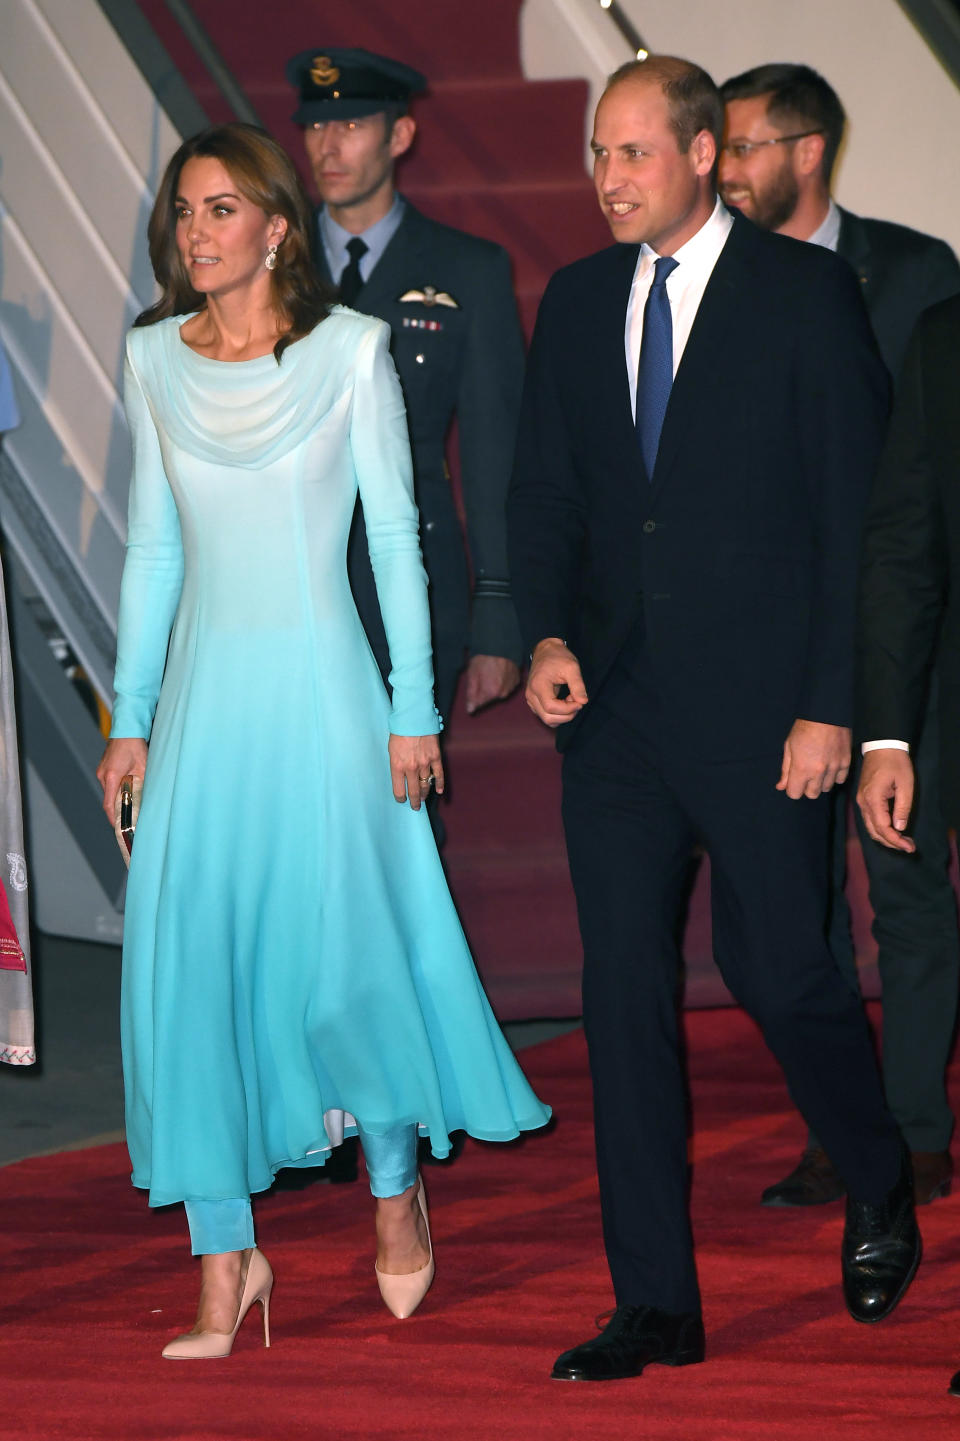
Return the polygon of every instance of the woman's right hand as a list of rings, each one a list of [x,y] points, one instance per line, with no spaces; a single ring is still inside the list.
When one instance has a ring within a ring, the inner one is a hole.
[[[116,796],[124,776],[129,775],[138,776],[142,780],[145,774],[148,749],[146,741],[141,738],[127,738],[117,737],[109,740],[96,773],[104,792],[103,808],[112,828],[114,824]]]

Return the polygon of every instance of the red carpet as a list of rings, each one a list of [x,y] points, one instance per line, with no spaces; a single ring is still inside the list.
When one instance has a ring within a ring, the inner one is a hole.
[[[251,1314],[229,1361],[174,1364],[158,1357],[164,1341],[189,1319],[195,1271],[186,1253],[180,1210],[152,1215],[128,1185],[126,1154],[119,1146],[34,1160],[0,1170],[4,1288],[0,1348],[4,1434],[26,1441],[156,1438],[165,1441],[206,1441],[210,1438],[340,1438],[497,1441],[597,1441],[628,1437],[704,1441],[805,1441],[812,1436],[849,1441],[926,1441],[960,1434],[960,1400],[945,1395],[949,1376],[960,1363],[958,1195],[922,1210],[926,1255],[916,1283],[893,1317],[876,1327],[857,1326],[842,1311],[838,1283],[839,1205],[810,1213],[765,1211],[755,1203],[761,1188],[793,1162],[801,1132],[775,1068],[742,1013],[729,1009],[688,1014],[697,1131],[694,1212],[708,1331],[709,1364],[677,1371],[654,1367],[641,1379],[591,1387],[552,1382],[546,1373],[556,1352],[589,1334],[591,1319],[611,1302],[600,1246],[583,1041],[578,1033],[528,1052],[528,1072],[559,1115],[555,1131],[511,1148],[471,1144],[455,1167],[428,1172],[438,1279],[417,1317],[395,1323],[380,1305],[373,1274],[370,1202],[364,1186],[316,1186],[271,1195],[259,1207],[259,1237],[276,1270],[272,1349],[264,1352]]]

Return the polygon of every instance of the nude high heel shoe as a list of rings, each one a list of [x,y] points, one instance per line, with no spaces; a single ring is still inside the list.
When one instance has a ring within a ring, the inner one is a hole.
[[[229,1356],[237,1333],[247,1313],[256,1302],[261,1303],[265,1346],[270,1347],[269,1318],[269,1306],[274,1277],[270,1265],[260,1251],[254,1247],[250,1257],[236,1322],[231,1333],[209,1332],[185,1333],[177,1337],[164,1348],[162,1356],[168,1359],[217,1359]]]
[[[432,1284],[435,1273],[435,1266],[429,1222],[422,1180],[418,1175],[418,1201],[427,1231],[429,1254],[428,1262],[416,1272],[404,1274],[392,1274],[383,1272],[375,1264],[375,1270],[382,1299],[393,1315],[399,1319],[409,1318],[418,1307]]]

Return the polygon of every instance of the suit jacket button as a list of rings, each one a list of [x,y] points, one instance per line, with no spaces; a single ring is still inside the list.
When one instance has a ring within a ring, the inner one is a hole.
[[[425,355],[422,353],[418,353],[415,357],[416,363],[421,364],[425,363]]]
[[[656,529],[656,523],[652,520],[648,520],[643,523],[642,529],[644,533],[648,534],[653,533]]]

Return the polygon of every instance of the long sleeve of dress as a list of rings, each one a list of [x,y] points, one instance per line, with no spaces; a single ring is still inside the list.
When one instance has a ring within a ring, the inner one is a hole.
[[[170,634],[183,582],[183,555],[179,519],[174,499],[165,473],[158,435],[130,355],[128,340],[124,385],[124,404],[131,433],[134,459],[128,513],[128,532],[119,608],[115,695],[111,736],[149,738],[164,671]]]
[[[441,723],[433,701],[433,670],[427,582],[419,544],[419,517],[414,499],[412,469],[405,411],[400,385],[388,351],[389,327],[379,322],[371,325],[358,350],[350,440],[365,519],[370,556],[391,660],[390,683],[393,694],[391,732],[398,735],[425,735],[438,733]]]

